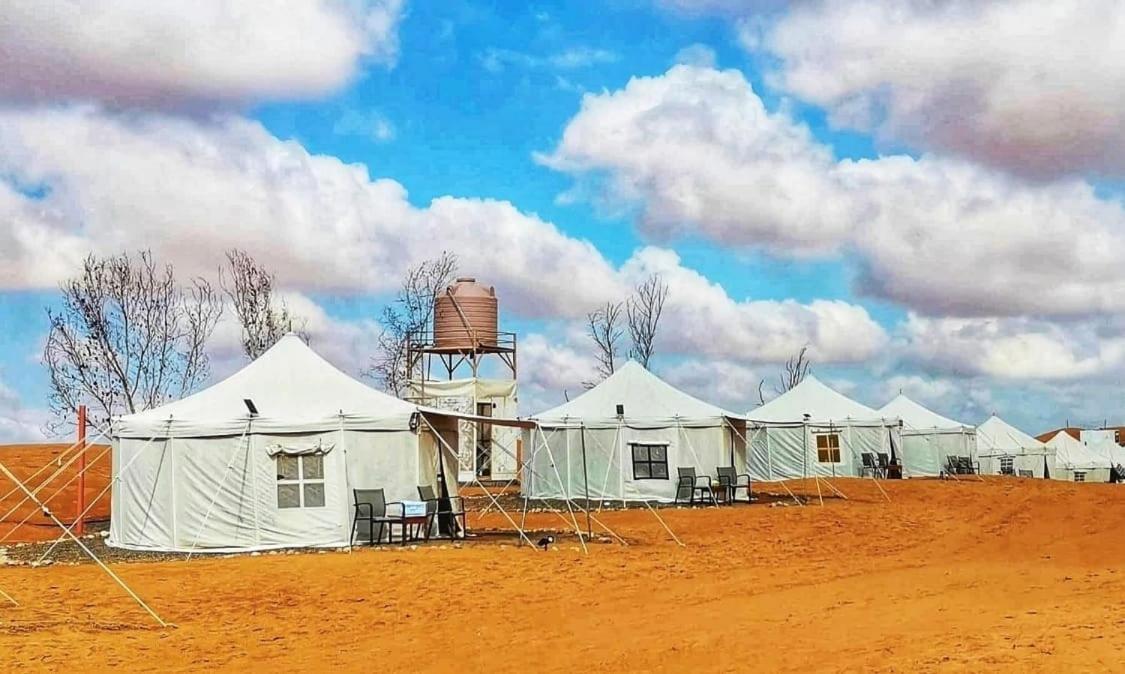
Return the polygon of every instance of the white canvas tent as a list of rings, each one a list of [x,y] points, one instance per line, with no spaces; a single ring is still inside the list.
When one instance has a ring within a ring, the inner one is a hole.
[[[771,481],[819,476],[861,476],[862,453],[884,453],[901,459],[900,421],[896,418],[883,418],[880,413],[837,392],[810,375],[795,387],[771,401],[747,413],[750,430],[750,474],[754,480]]]
[[[1021,471],[1029,471],[1036,478],[1050,477],[1056,469],[1054,449],[1049,447],[1004,421],[995,414],[976,428],[977,456],[983,474],[1012,474],[1019,475]]]
[[[510,379],[463,378],[451,380],[411,380],[409,399],[429,407],[471,415],[511,418],[518,417],[518,402],[517,381]],[[458,477],[461,482],[469,482],[479,477],[495,480],[508,480],[517,477],[517,449],[520,432],[518,428],[492,425],[485,422],[462,420],[459,425]]]
[[[532,498],[558,498],[585,499],[588,490],[591,500],[648,501],[672,502],[677,494],[677,467],[694,467],[698,475],[716,476],[716,467],[734,465],[741,473],[746,469],[744,418],[678,390],[631,360],[602,382],[569,402],[531,417],[541,428],[525,432],[524,449],[529,470],[524,471],[522,490]]]
[[[938,477],[945,469],[947,458],[951,456],[975,458],[976,450],[975,429],[971,426],[953,420],[932,411],[901,393],[877,411],[881,417],[902,419],[902,455],[905,475],[912,477]]]
[[[1050,476],[1054,479],[1070,481],[1093,482],[1108,482],[1110,478],[1111,459],[1096,451],[1064,430],[1061,430],[1045,442],[1046,446],[1054,450],[1057,470]]]
[[[456,447],[456,419],[380,393],[338,370],[291,333],[234,375],[200,392],[170,404],[113,420],[113,467],[118,479],[113,485],[109,545],[122,548],[173,551],[229,551],[295,547],[336,547],[350,544],[353,488],[383,488],[388,501],[417,498],[417,485],[437,486],[440,466],[450,493],[456,491],[455,458],[444,446]]]

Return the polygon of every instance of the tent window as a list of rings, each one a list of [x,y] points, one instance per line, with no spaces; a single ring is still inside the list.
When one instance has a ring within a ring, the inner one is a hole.
[[[1083,471],[1075,471],[1073,474],[1073,478],[1074,482],[1085,482],[1086,473]]]
[[[323,455],[317,454],[295,456],[276,455],[277,501],[279,508],[308,508],[323,507],[325,503],[325,492],[323,462]]]
[[[1009,456],[1000,457],[1000,472],[1004,475],[1014,475],[1014,458]]]
[[[667,445],[639,444],[630,443],[633,466],[633,476],[635,480],[652,479],[668,479]]]
[[[839,441],[839,434],[832,433],[830,434],[820,434],[816,435],[817,459],[819,463],[840,463],[841,459]]]

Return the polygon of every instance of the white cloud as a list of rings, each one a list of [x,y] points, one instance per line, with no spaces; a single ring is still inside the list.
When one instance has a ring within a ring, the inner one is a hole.
[[[22,403],[18,395],[0,379],[0,443],[42,442],[45,438],[43,430],[47,417],[46,410],[29,408]]]
[[[673,64],[679,64],[709,68],[715,68],[717,64],[717,55],[714,49],[704,44],[698,43],[694,43],[683,48],[678,51],[673,58]]]
[[[226,101],[238,103],[264,99],[317,97],[340,87],[353,78],[362,62],[393,63],[398,50],[397,27],[403,13],[403,0],[241,0],[235,3],[224,0],[112,0],[68,2],[42,2],[35,0],[9,0],[0,6],[0,97],[24,101],[99,100],[115,105],[149,105],[163,108],[192,101]]]
[[[983,375],[1000,379],[1021,380],[1095,379],[1120,375],[1125,367],[1125,337],[1121,336],[1121,322],[1117,320],[1097,320],[1066,322],[1053,322],[1030,318],[928,318],[911,314],[902,328],[906,356],[938,371],[970,376]]]
[[[365,112],[353,109],[349,109],[342,114],[333,125],[333,133],[337,135],[363,138],[378,143],[383,143],[393,141],[396,135],[395,125],[383,114],[377,110],[373,110]]]
[[[619,58],[617,54],[608,50],[583,46],[576,46],[552,55],[548,60],[550,64],[557,68],[564,69],[574,69],[615,62]]]
[[[485,276],[497,286],[505,309],[526,315],[580,314],[619,286],[615,271],[590,243],[567,237],[554,226],[501,201],[440,197],[422,209],[409,204],[404,186],[390,179],[371,180],[365,166],[345,164],[335,157],[310,154],[299,143],[276,139],[257,123],[231,116],[202,121],[158,115],[112,115],[88,107],[29,111],[0,111],[0,177],[0,216],[6,224],[0,231],[0,288],[50,287],[73,272],[88,251],[106,253],[149,246],[186,274],[213,274],[225,249],[238,246],[269,262],[285,285],[306,290],[377,293],[394,288],[406,266],[447,249],[458,253],[463,270]]]
[[[658,370],[658,374],[674,386],[703,400],[720,406],[738,415],[759,405],[758,387],[764,376],[759,370],[730,360],[716,360],[688,359]],[[767,398],[770,394],[768,381],[762,391]]]
[[[585,95],[579,113],[569,122],[554,152],[538,157],[546,165],[578,176],[577,194],[599,189],[602,200],[639,207],[642,230],[657,238],[702,234],[717,242],[783,255],[826,256],[852,252],[861,264],[860,290],[930,313],[988,314],[1082,314],[1125,309],[1125,272],[1113,252],[1125,246],[1125,208],[1119,200],[1099,198],[1090,184],[1075,180],[1033,185],[965,162],[929,157],[888,156],[870,160],[841,160],[784,112],[769,112],[740,72],[676,66],[663,76],[632,79],[621,91]]]
[[[706,356],[747,363],[782,362],[806,346],[810,346],[810,355],[819,362],[846,362],[864,360],[876,354],[887,341],[884,331],[862,307],[841,301],[818,300],[805,305],[792,300],[758,300],[736,301],[720,286],[697,272],[681,265],[678,255],[672,250],[650,247],[638,251],[622,268],[623,274],[635,283],[652,273],[660,273],[670,288],[657,347],[673,353]]]
[[[508,67],[516,67],[529,69],[548,68],[559,70],[574,70],[617,61],[620,57],[614,52],[603,49],[579,45],[546,56],[542,56],[505,48],[490,47],[478,55],[478,60],[485,69],[493,73],[500,73]]]
[[[597,381],[597,369],[592,350],[582,340],[582,335],[572,328],[560,337],[554,337],[541,333],[532,333],[521,335],[519,345],[520,372],[519,383],[520,406],[521,414],[529,415],[544,411],[575,397],[585,391],[584,383]]]
[[[749,49],[766,49],[782,61],[775,82],[786,91],[828,110],[835,124],[878,132],[881,136],[923,148],[955,153],[1015,172],[1042,177],[1089,171],[1120,175],[1125,169],[1125,5],[1115,0],[998,0],[987,2],[934,2],[919,0],[876,0],[872,2],[821,1],[799,4],[764,29],[761,20],[747,25],[743,33]]]

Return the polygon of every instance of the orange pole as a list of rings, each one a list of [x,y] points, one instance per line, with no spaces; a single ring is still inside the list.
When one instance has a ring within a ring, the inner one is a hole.
[[[87,409],[85,405],[78,406],[77,442],[79,454],[78,467],[77,493],[76,500],[76,523],[74,529],[75,535],[80,536],[84,534],[84,517],[81,516],[85,508],[86,495],[85,490],[86,452],[86,441]]]

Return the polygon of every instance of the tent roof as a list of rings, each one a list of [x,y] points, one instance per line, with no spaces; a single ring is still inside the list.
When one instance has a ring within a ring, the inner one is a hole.
[[[625,409],[625,423],[631,425],[654,425],[697,424],[701,422],[717,422],[725,417],[739,419],[743,417],[701,400],[679,390],[661,379],[634,361],[629,361],[599,384],[566,403],[531,417],[546,425],[574,420],[584,422],[604,422],[617,423],[616,405],[623,404]]]
[[[860,420],[864,421],[881,420],[883,416],[877,411],[849,398],[827,386],[814,376],[809,375],[796,386],[778,397],[747,413],[748,418],[755,421],[784,423],[803,422],[805,413],[809,415],[812,422],[837,422],[849,420]]]
[[[897,417],[902,419],[905,427],[912,430],[920,430],[933,429],[946,430],[972,428],[970,426],[945,417],[929,409],[900,393],[892,400],[877,411],[880,415],[886,417]]]
[[[1108,468],[1112,465],[1109,458],[1089,447],[1065,431],[1060,431],[1044,443],[1049,447],[1055,448],[1056,454],[1056,461],[1068,469],[1083,469]]]
[[[115,430],[120,437],[148,437],[166,432],[173,437],[238,434],[244,431],[250,418],[244,399],[252,400],[260,414],[252,419],[254,430],[262,432],[296,432],[337,429],[341,427],[371,429],[405,428],[418,406],[373,389],[341,371],[317,354],[297,336],[290,333],[242,369],[210,387],[177,401],[115,420]]]
[[[1004,421],[993,414],[989,419],[977,427],[976,433],[978,450],[1012,453],[1028,453],[1028,449],[1033,453],[1041,453],[1046,446],[1034,438]]]

